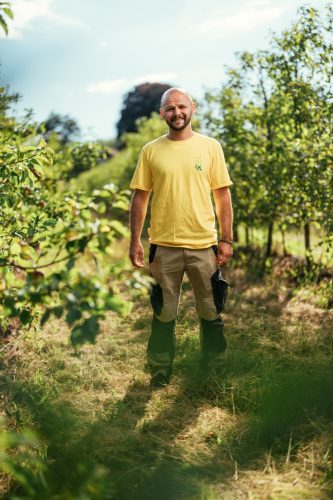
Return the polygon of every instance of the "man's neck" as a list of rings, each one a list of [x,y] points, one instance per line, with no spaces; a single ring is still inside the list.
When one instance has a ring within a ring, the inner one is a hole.
[[[168,139],[176,141],[181,141],[189,139],[193,137],[194,133],[191,127],[187,128],[186,126],[186,128],[182,130],[176,131],[170,128],[169,127]]]

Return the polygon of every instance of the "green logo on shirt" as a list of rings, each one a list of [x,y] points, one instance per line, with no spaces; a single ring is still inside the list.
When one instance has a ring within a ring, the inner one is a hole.
[[[195,163],[195,168],[198,172],[203,170],[201,165],[199,163]]]

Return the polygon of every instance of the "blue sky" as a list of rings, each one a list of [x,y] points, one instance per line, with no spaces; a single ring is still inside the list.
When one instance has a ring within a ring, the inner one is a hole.
[[[8,38],[2,35],[0,39],[0,85],[9,84],[12,91],[18,92],[23,96],[17,112],[32,107],[36,120],[43,120],[53,111],[70,115],[77,119],[84,132],[83,139],[109,138],[115,136],[115,125],[119,117],[123,96],[137,84],[146,81],[168,83],[186,88],[199,100],[205,88],[217,87],[224,77],[224,65],[234,65],[236,51],[263,49],[267,47],[270,33],[279,32],[288,26],[296,17],[297,8],[306,2],[297,0],[171,0],[164,2],[156,0],[94,0],[12,0],[15,21],[9,23],[10,31]],[[306,3],[321,10],[329,2],[321,0],[315,0]]]

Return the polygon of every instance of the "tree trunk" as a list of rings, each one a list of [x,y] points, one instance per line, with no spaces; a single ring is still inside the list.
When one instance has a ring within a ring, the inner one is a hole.
[[[273,232],[273,228],[274,224],[275,223],[271,222],[268,227],[268,235],[267,239],[266,250],[265,259],[269,258],[271,255],[272,250]]]
[[[310,229],[310,225],[308,221],[304,226],[304,237],[305,251],[306,267],[308,271],[311,270],[311,265],[312,261],[311,254],[311,248]]]
[[[283,255],[284,257],[288,255],[287,249],[286,248],[285,233],[284,229],[281,228],[282,242]]]

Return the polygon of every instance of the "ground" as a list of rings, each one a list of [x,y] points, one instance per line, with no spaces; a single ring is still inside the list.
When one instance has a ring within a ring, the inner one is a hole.
[[[122,319],[110,312],[95,345],[84,346],[77,352],[70,346],[65,325],[58,320],[52,320],[43,331],[30,331],[7,339],[3,348],[1,385],[3,413],[7,415],[7,426],[16,430],[28,427],[38,433],[41,445],[39,453],[48,464],[49,491],[61,491],[59,498],[105,498],[126,500],[181,499],[188,500],[243,499],[324,499],[333,497],[332,443],[333,439],[333,372],[332,353],[333,310],[320,308],[314,291],[295,290],[293,285],[274,278],[251,279],[241,270],[230,270],[226,276],[232,285],[224,317],[226,334],[229,344],[225,370],[205,376],[199,371],[199,331],[190,285],[185,282],[177,329],[178,344],[173,376],[170,385],[163,389],[152,390],[145,364],[145,354],[150,322],[150,310],[148,296],[136,302],[129,317]],[[21,490],[4,474],[1,483],[3,495],[9,491],[18,496]],[[88,476],[93,484],[87,497],[82,497],[77,493]],[[103,493],[97,488],[100,482]]]

